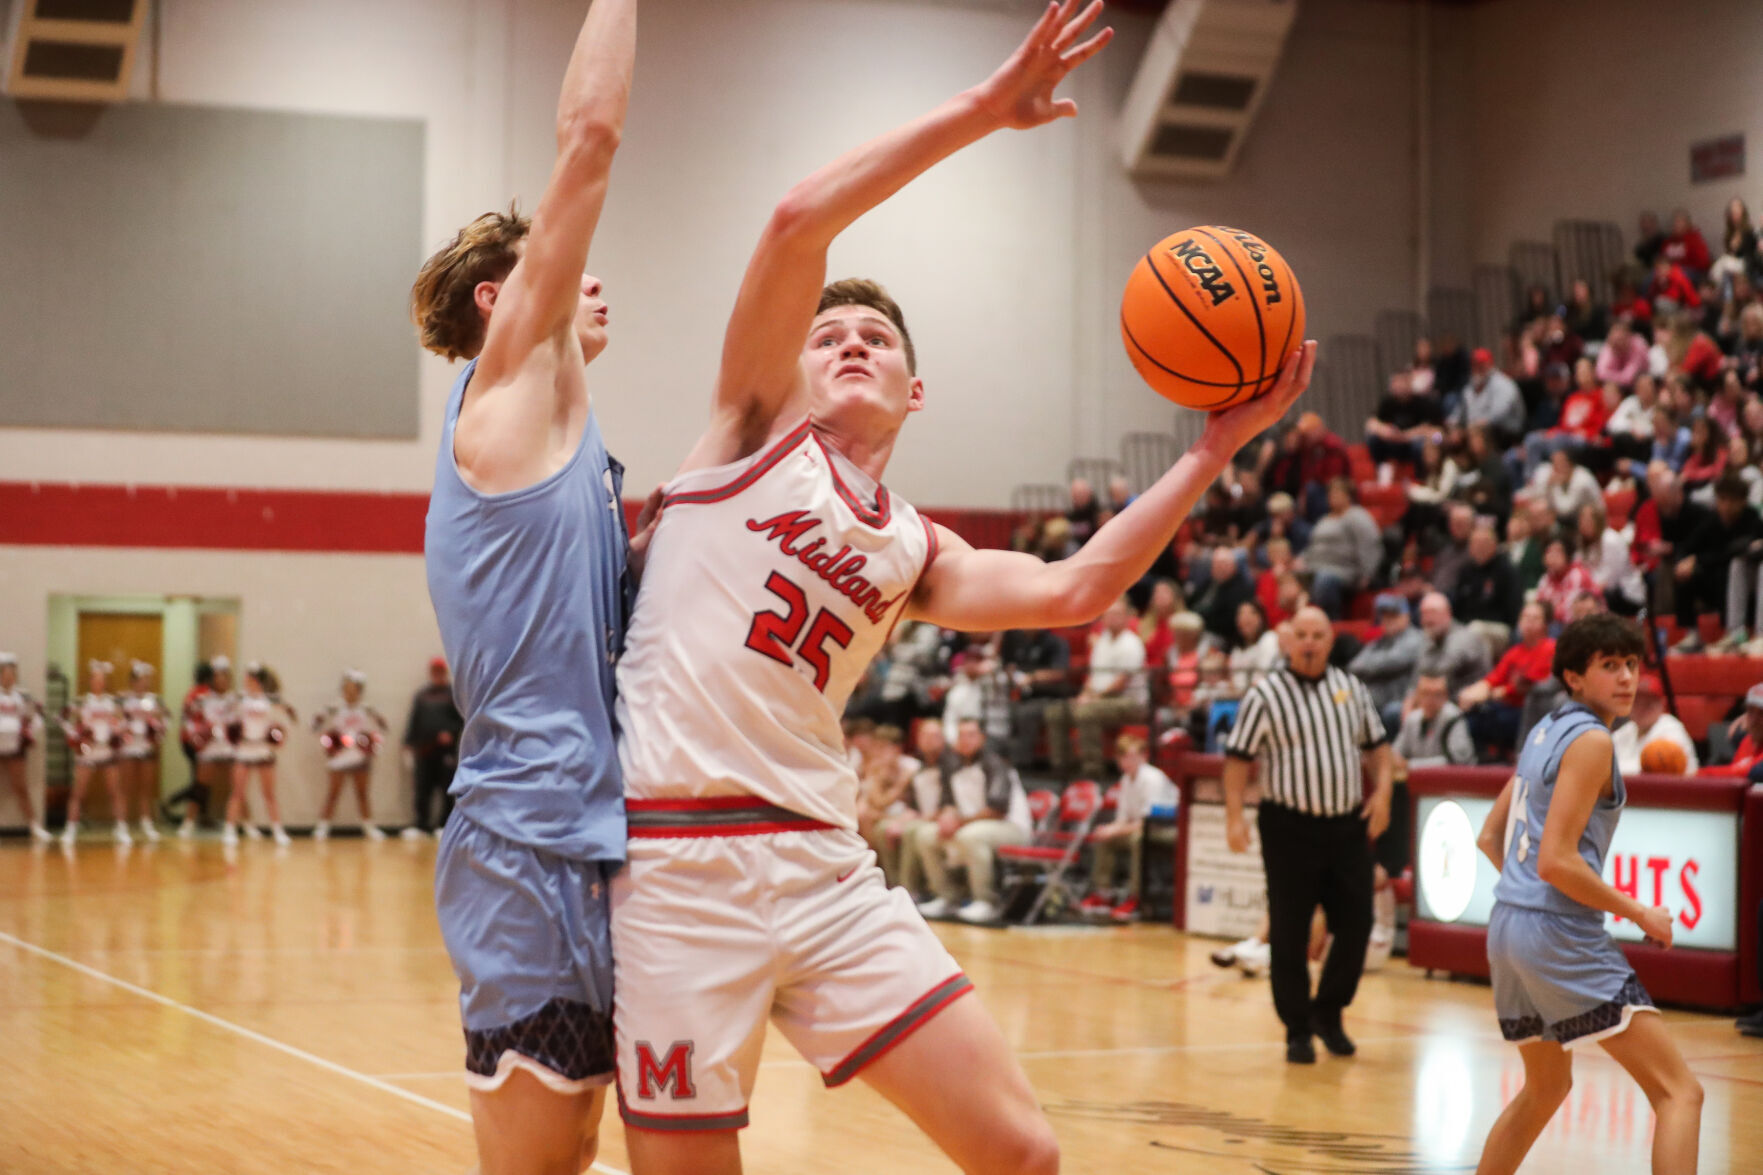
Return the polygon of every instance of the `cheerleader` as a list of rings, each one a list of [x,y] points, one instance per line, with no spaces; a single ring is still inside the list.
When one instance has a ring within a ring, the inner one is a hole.
[[[70,848],[78,837],[80,811],[85,792],[93,774],[101,775],[110,795],[112,812],[115,816],[114,836],[117,843],[126,846],[133,842],[126,821],[126,809],[120,789],[117,752],[123,741],[123,711],[118,699],[108,691],[108,677],[114,667],[107,662],[94,660],[89,663],[88,691],[65,709],[62,718],[63,731],[75,756],[75,772],[62,843]]]
[[[186,696],[182,719],[181,737],[186,750],[194,753],[195,779],[186,802],[185,817],[178,831],[179,839],[190,839],[195,833],[199,816],[213,787],[229,779],[234,751],[230,732],[234,725],[237,697],[232,693],[231,661],[224,654],[209,661],[207,683],[198,678],[198,683]]]
[[[367,681],[362,671],[351,669],[343,676],[340,701],[332,703],[314,718],[313,729],[318,732],[329,772],[328,794],[313,834],[316,840],[328,838],[330,823],[345,782],[353,781],[364,836],[371,841],[385,840],[384,832],[372,822],[369,787],[373,758],[383,744],[387,723],[375,709],[359,704]]]
[[[26,784],[25,759],[29,750],[42,735],[43,721],[41,708],[28,691],[17,685],[17,657],[9,652],[0,652],[0,776],[4,777],[28,823],[31,836],[42,843],[53,839],[36,816]]]
[[[1607,913],[1628,920],[1659,947],[1672,946],[1674,914],[1667,906],[1647,906],[1604,881],[1604,862],[1626,799],[1626,789],[1609,731],[1633,706],[1644,642],[1638,628],[1607,613],[1568,624],[1556,644],[1552,668],[1570,696],[1527,736],[1515,770],[1484,825],[1477,845],[1500,870],[1486,939],[1494,1002],[1503,1036],[1520,1049],[1525,1083],[1491,1128],[1477,1175],[1511,1175],[1564,1100],[1571,1083],[1573,1047],[1596,1042],[1637,1081],[1653,1108],[1652,1170],[1658,1175],[1696,1171],[1702,1091],[1629,963],[1604,926]]]
[[[282,826],[275,789],[277,748],[285,738],[285,725],[297,721],[292,709],[277,697],[278,683],[272,671],[259,663],[247,665],[243,692],[237,697],[228,735],[232,748],[232,787],[222,839],[224,845],[238,844],[238,825],[247,818],[247,791],[252,773],[256,773],[271,822],[272,836],[279,847],[292,843]]]
[[[119,753],[120,784],[125,806],[131,799],[139,805],[141,834],[149,843],[161,840],[153,816],[157,796],[157,760],[161,743],[168,724],[166,708],[151,688],[155,671],[151,664],[137,660],[132,662],[129,692],[122,696],[123,738]],[[127,824],[126,808],[117,815]]]

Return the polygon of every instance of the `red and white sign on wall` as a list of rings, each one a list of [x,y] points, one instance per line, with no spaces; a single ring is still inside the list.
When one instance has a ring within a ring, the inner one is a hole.
[[[1737,814],[1630,807],[1623,814],[1605,862],[1604,880],[1642,904],[1667,906],[1675,916],[1674,945],[1684,949],[1733,950],[1736,944],[1738,880],[1738,819]],[[1491,913],[1497,870],[1475,848],[1474,839],[1493,804],[1487,797],[1421,797],[1417,811],[1416,900],[1419,917],[1458,925],[1485,926]],[[1633,923],[1610,916],[1606,924],[1617,939],[1639,942],[1643,936]]]

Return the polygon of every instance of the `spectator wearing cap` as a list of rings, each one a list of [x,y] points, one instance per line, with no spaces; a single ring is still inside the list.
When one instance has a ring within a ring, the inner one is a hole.
[[[1485,679],[1461,691],[1456,702],[1467,715],[1477,747],[1510,751],[1514,746],[1525,700],[1533,687],[1551,676],[1555,641],[1547,635],[1551,617],[1547,605],[1535,600],[1523,606],[1518,621],[1518,641],[1512,645]]]
[[[1699,773],[1706,776],[1749,778],[1756,782],[1763,782],[1763,682],[1751,687],[1745,696],[1745,709],[1741,719],[1745,733],[1735,750],[1730,762],[1702,767]]]
[[[1347,670],[1364,682],[1387,730],[1399,727],[1404,704],[1413,686],[1421,654],[1426,644],[1425,636],[1411,623],[1407,601],[1395,592],[1378,594],[1374,603],[1374,616],[1380,627],[1380,634],[1360,650],[1349,663]]]
[[[1311,570],[1310,599],[1332,619],[1340,619],[1346,595],[1369,587],[1382,560],[1383,548],[1381,530],[1368,512],[1356,503],[1351,483],[1344,476],[1328,483],[1328,512],[1315,523],[1308,546],[1298,568]]]
[[[415,806],[415,827],[426,834],[444,827],[452,811],[453,801],[449,791],[457,765],[463,720],[454,700],[448,666],[444,658],[436,657],[429,662],[427,684],[415,694],[402,743],[413,758],[416,785]],[[439,819],[434,818],[437,800],[439,804]]]
[[[1392,748],[1399,775],[1412,768],[1471,764],[1475,763],[1475,748],[1468,726],[1461,711],[1449,698],[1447,679],[1442,675],[1421,672],[1417,677],[1413,695],[1413,703],[1402,720]]]
[[[1417,676],[1440,676],[1446,680],[1448,696],[1453,697],[1486,675],[1492,664],[1486,641],[1466,626],[1454,620],[1450,600],[1443,592],[1434,590],[1422,597],[1419,606],[1419,627],[1424,641],[1417,665]]]
[[[1133,617],[1128,602],[1122,596],[1103,615],[1102,628],[1091,636],[1086,683],[1076,698],[1051,704],[1046,709],[1051,767],[1056,775],[1067,776],[1071,766],[1071,735],[1075,727],[1080,747],[1080,768],[1085,778],[1099,778],[1104,767],[1102,737],[1105,726],[1144,722],[1147,716],[1148,694],[1144,644],[1132,626]]]
[[[1655,673],[1647,672],[1640,676],[1630,719],[1613,732],[1612,742],[1618,768],[1626,777],[1643,772],[1644,750],[1662,740],[1681,749],[1687,762],[1682,774],[1695,775],[1699,768],[1699,758],[1693,741],[1681,721],[1667,710],[1660,679]]]
[[[1464,430],[1481,423],[1491,428],[1497,448],[1503,448],[1517,440],[1524,431],[1524,403],[1518,388],[1512,379],[1496,368],[1492,352],[1486,348],[1478,348],[1472,353],[1470,381],[1463,389],[1457,415],[1452,423]]]

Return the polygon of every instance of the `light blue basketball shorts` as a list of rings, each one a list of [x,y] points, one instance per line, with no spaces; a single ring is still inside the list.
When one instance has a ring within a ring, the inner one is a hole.
[[[1496,903],[1488,925],[1487,948],[1496,1012],[1504,1038],[1517,1044],[1546,1039],[1568,1047],[1621,1033],[1636,1012],[1655,1011],[1654,1002],[1599,919],[1570,917],[1545,911]]]
[[[466,1045],[466,1081],[474,1089],[498,1088],[514,1069],[524,1069],[551,1088],[567,1093],[611,1083],[615,1067],[609,882],[617,864],[569,859],[500,837],[455,811],[445,827],[437,853],[435,891],[439,923],[460,987],[460,1008]]]

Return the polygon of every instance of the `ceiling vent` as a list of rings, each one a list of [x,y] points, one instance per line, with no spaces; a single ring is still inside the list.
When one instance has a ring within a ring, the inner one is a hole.
[[[149,0],[13,0],[18,10],[0,91],[17,99],[107,103],[125,99]]]
[[[1133,175],[1150,178],[1221,178],[1228,174],[1269,87],[1296,12],[1297,0],[1174,0],[1160,19],[1126,100],[1120,122],[1122,162]]]

